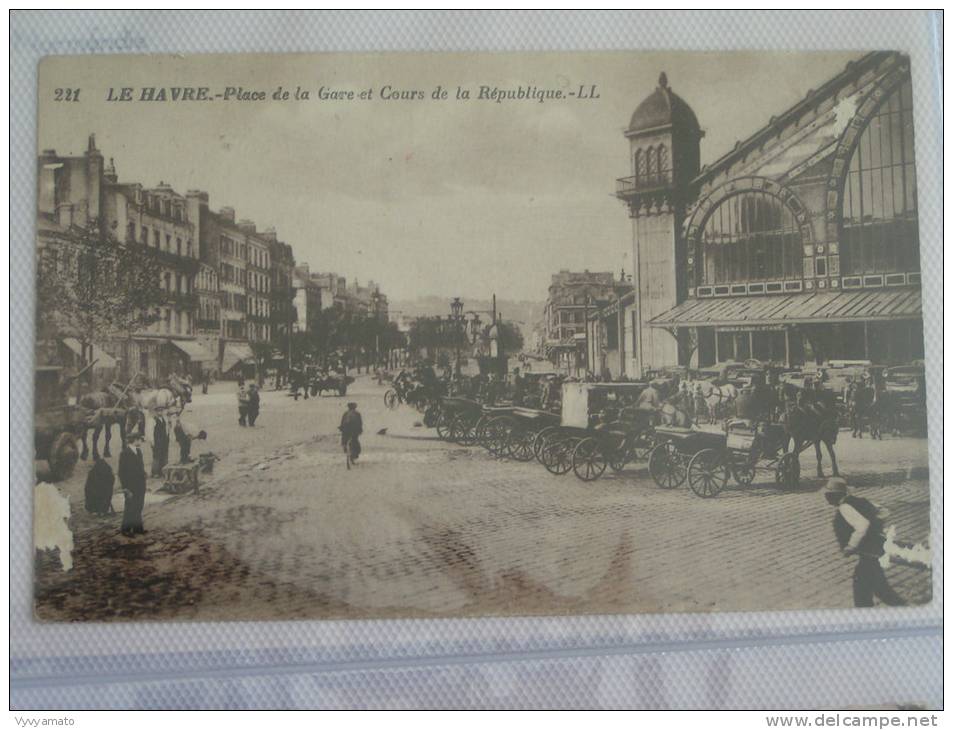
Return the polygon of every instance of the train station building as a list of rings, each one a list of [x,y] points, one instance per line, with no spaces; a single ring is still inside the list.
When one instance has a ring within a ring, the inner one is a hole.
[[[636,109],[625,132],[630,147],[628,176],[616,180],[616,196],[626,204],[633,230],[634,293],[592,318],[615,316],[632,323],[616,361],[623,376],[638,377],[647,370],[674,365],[698,367],[752,358],[792,365],[836,359],[864,359],[888,365],[923,358],[923,338],[912,97],[909,58],[897,53],[877,52],[861,57],[708,166],[700,167],[702,128],[689,104],[677,95],[663,72],[657,87]]]

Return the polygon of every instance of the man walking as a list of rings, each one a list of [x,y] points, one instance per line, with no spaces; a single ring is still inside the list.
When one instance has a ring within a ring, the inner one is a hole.
[[[895,606],[907,605],[904,599],[898,595],[888,583],[879,561],[884,554],[885,537],[883,533],[883,523],[877,507],[869,500],[848,494],[846,480],[837,477],[829,479],[825,492],[825,498],[830,505],[838,507],[833,522],[834,534],[844,556],[858,555],[858,561],[853,577],[853,594],[855,607],[872,607],[876,596],[886,605]]]
[[[341,441],[343,450],[347,452],[350,444],[353,440],[353,445],[351,454],[352,461],[356,462],[361,450],[359,437],[363,430],[362,418],[360,414],[357,410],[357,405],[354,401],[347,404],[348,410],[343,414],[339,428],[341,435]]]
[[[134,434],[129,437],[120,454],[118,473],[121,487],[125,496],[123,518],[121,528],[121,534],[131,537],[145,532],[143,524],[142,513],[146,488],[146,475],[141,447],[141,441],[138,435]]]

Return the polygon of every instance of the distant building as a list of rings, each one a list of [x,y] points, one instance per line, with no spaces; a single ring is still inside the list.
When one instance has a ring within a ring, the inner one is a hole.
[[[544,311],[544,330],[543,347],[545,356],[557,367],[572,373],[584,372],[588,367],[586,349],[586,323],[589,314],[596,311],[600,301],[607,301],[615,290],[616,282],[611,272],[573,272],[563,270],[553,275]]]

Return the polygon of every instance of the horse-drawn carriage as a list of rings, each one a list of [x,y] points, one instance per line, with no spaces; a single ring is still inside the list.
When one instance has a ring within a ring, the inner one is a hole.
[[[348,386],[354,382],[354,378],[340,373],[333,372],[316,374],[309,378],[308,386],[312,396],[317,396],[321,395],[325,392],[337,393],[338,397],[346,395]]]
[[[63,367],[54,365],[36,366],[36,393],[34,431],[35,459],[48,461],[50,475],[53,481],[60,481],[69,477],[78,461],[79,453],[76,442],[86,430],[89,412],[80,406],[69,404],[67,396],[68,383],[63,383]]]
[[[627,463],[645,458],[653,441],[653,431],[656,413],[650,410],[641,410],[636,407],[640,395],[647,385],[643,383],[563,383],[560,423],[542,429],[536,436],[532,445],[535,456],[546,469],[557,476],[572,471],[582,480],[589,481],[600,478],[607,466],[618,472],[625,468]]]
[[[758,469],[773,469],[776,484],[792,490],[798,486],[800,478],[799,452],[787,452],[789,436],[783,425],[762,422],[756,423],[745,420],[736,420],[726,423],[726,433],[662,426],[655,428],[656,444],[649,455],[649,472],[656,484],[663,488],[676,488],[687,480],[690,489],[699,497],[713,497],[722,492],[731,476],[741,486],[750,486]]]

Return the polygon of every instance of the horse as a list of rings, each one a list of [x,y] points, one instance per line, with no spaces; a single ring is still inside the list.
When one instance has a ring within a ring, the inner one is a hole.
[[[717,421],[730,416],[734,403],[738,396],[738,389],[732,383],[718,384],[709,380],[703,380],[693,381],[686,381],[687,391],[692,394],[699,394],[702,399],[695,399],[693,406],[696,413],[696,419],[700,420],[700,416],[707,415],[709,424],[713,424]]]
[[[82,443],[81,459],[86,460],[89,456],[89,450],[87,440],[88,430],[93,429],[93,447],[92,452],[95,459],[99,454],[98,445],[100,433],[105,429],[105,439],[103,456],[107,458],[111,456],[110,448],[112,425],[118,425],[121,442],[125,445],[125,411],[120,407],[125,395],[121,392],[113,392],[114,384],[106,390],[95,391],[82,395],[78,400],[78,405],[90,412],[81,435]]]
[[[683,428],[691,428],[693,424],[693,420],[690,412],[690,403],[685,402],[690,400],[690,394],[686,393],[676,392],[676,394],[662,401],[659,405],[656,411],[656,419],[660,425],[680,427]]]
[[[160,412],[181,411],[186,401],[182,401],[171,388],[146,388],[130,390],[128,394],[131,404],[143,411]],[[114,393],[119,389],[115,384],[110,386],[110,391]]]
[[[828,392],[799,389],[792,385],[788,384],[782,387],[785,394],[785,406],[781,421],[784,426],[786,435],[785,452],[789,443],[793,444],[793,454],[799,454],[809,443],[814,445],[817,461],[817,475],[819,479],[824,477],[820,444],[824,443],[831,459],[833,476],[840,477],[834,447],[838,433],[838,415],[833,395]]]
[[[190,381],[174,373],[168,377],[168,388],[175,393],[179,401],[183,404],[187,404],[191,402],[192,390],[192,386]]]

